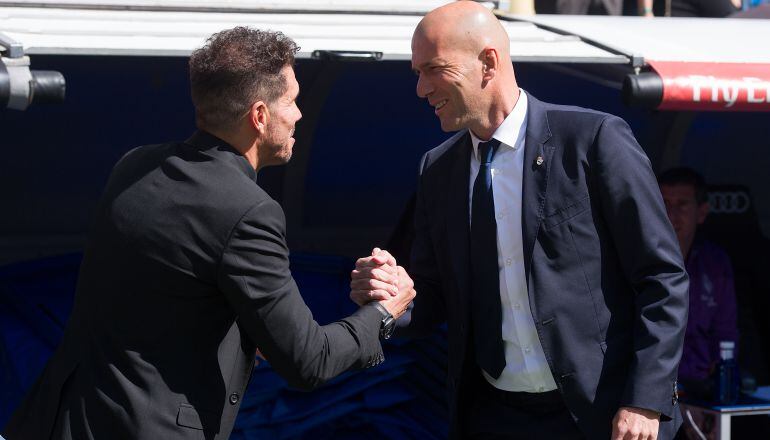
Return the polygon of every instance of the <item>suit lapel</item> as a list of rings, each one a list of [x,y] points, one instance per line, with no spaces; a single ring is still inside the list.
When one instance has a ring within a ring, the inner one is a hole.
[[[470,230],[469,217],[469,189],[471,144],[470,135],[466,132],[452,148],[453,159],[450,172],[449,189],[445,194],[447,198],[446,211],[448,244],[451,261],[460,292],[467,298],[470,287],[469,260],[469,251]]]
[[[524,164],[522,183],[522,230],[524,261],[527,280],[529,280],[534,244],[543,214],[543,209],[546,198],[547,181],[553,155],[554,147],[547,144],[551,136],[544,104],[536,99],[532,95],[528,95],[527,128],[525,141]]]

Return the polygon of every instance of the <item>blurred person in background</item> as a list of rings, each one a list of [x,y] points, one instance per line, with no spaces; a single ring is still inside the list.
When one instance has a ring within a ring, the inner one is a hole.
[[[706,219],[709,209],[706,186],[702,177],[691,168],[681,167],[668,170],[660,175],[658,181],[669,218],[676,233],[690,279],[688,320],[682,357],[679,369],[679,380],[685,391],[698,398],[711,399],[712,388],[710,377],[720,358],[719,343],[725,341],[738,342],[737,311],[732,265],[726,252],[715,244],[706,240],[698,234],[698,228]]]
[[[535,11],[539,14],[557,14],[580,15],[621,15],[623,8],[623,0],[535,0]]]
[[[742,0],[637,0],[638,15],[647,17],[660,16],[721,18],[726,17],[740,10],[742,6]]]

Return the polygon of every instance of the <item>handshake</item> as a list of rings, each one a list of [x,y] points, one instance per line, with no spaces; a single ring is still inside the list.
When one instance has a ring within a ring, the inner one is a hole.
[[[387,251],[375,248],[370,256],[358,259],[356,263],[356,267],[351,274],[351,290],[350,299],[360,306],[376,300],[396,319],[405,313],[416,294],[413,282],[403,267],[397,265],[395,258]]]

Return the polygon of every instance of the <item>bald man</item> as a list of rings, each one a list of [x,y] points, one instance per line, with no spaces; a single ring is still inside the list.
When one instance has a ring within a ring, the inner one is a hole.
[[[687,313],[688,281],[679,248],[648,160],[624,120],[598,111],[543,103],[519,88],[511,62],[508,35],[494,15],[475,2],[454,2],[428,13],[417,27],[412,40],[412,66],[418,77],[417,94],[433,106],[443,130],[458,132],[422,157],[410,271],[417,294],[410,311],[397,320],[396,334],[417,336],[430,334],[437,325],[447,322],[449,343],[448,388],[452,438],[497,439],[671,439],[680,424],[675,388]],[[351,299],[359,303],[387,297],[389,282],[411,286],[405,273],[396,272],[394,258],[378,249],[373,256],[360,259],[353,274]]]

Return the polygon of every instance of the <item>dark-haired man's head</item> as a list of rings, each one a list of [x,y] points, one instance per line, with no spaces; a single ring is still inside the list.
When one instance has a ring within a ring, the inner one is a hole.
[[[287,162],[291,157],[295,124],[302,116],[296,104],[299,88],[293,69],[297,47],[293,40],[279,32],[262,31],[243,27],[237,27],[211,35],[203,47],[194,51],[189,61],[191,91],[198,127],[227,141],[242,152],[255,168]]]
[[[683,256],[687,257],[692,246],[698,225],[704,222],[709,210],[706,185],[702,176],[692,169],[684,167],[680,167],[667,170],[659,176],[658,181],[667,210],[668,216],[677,235]]]

